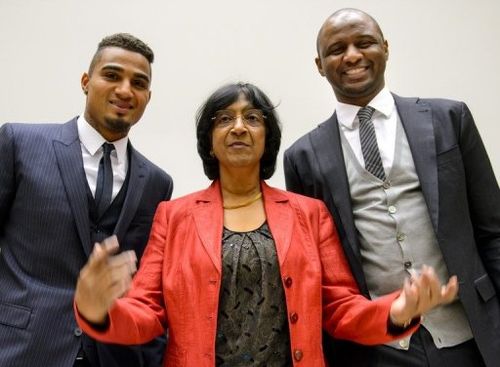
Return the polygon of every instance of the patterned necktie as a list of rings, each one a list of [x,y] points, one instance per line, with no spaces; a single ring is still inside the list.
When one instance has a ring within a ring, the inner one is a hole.
[[[360,109],[357,115],[360,121],[359,132],[362,153],[365,163],[366,170],[383,181],[386,178],[384,169],[382,163],[372,120],[372,116],[374,112],[374,108],[367,106]]]
[[[98,215],[101,216],[110,204],[111,202],[113,187],[113,173],[111,163],[110,155],[111,151],[115,149],[114,144],[105,143],[102,145],[103,149],[103,156],[100,161],[99,164],[96,189],[95,195],[95,199],[98,211]]]

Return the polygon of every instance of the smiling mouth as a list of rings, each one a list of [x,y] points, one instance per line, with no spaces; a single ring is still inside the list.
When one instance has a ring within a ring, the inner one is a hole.
[[[130,104],[125,102],[115,101],[110,101],[110,104],[114,106],[116,108],[123,111],[127,111],[132,109],[134,107]]]
[[[368,68],[369,67],[355,67],[357,68],[352,68],[344,71],[344,75],[345,74],[351,77],[361,76]]]

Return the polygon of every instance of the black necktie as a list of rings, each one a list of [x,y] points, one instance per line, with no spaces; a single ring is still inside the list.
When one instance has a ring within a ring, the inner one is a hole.
[[[375,133],[374,127],[371,119],[374,112],[374,108],[367,106],[360,109],[357,115],[360,123],[359,130],[360,142],[366,170],[383,181],[385,180],[385,172],[382,163]]]
[[[110,204],[111,202],[113,187],[113,173],[111,163],[110,155],[111,151],[115,149],[113,144],[105,143],[102,145],[103,149],[103,156],[100,161],[99,164],[96,189],[95,195],[95,199],[98,211],[98,215],[101,216]]]

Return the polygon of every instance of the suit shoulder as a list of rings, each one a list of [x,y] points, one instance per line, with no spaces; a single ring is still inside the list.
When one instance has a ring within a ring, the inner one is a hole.
[[[455,100],[444,98],[434,98],[412,97],[402,97],[394,94],[395,101],[397,105],[404,103],[408,103],[412,104],[414,103],[418,105],[430,107],[433,111],[443,111],[458,110],[462,110],[466,104],[462,101]]]
[[[12,122],[4,123],[0,128],[0,135],[3,142],[9,141],[13,144],[19,147],[28,146],[35,146],[40,147],[49,145],[55,139],[60,138],[63,130],[64,123],[34,123]]]
[[[450,122],[454,124],[460,121],[464,113],[470,114],[468,107],[465,103],[461,101],[443,98],[415,98],[401,97],[394,95],[398,108],[405,104],[415,104],[423,109],[428,108],[432,113],[434,123],[441,125],[448,125]]]
[[[172,183],[172,179],[170,175],[163,169],[158,166],[147,158],[141,153],[134,148],[132,148],[134,153],[139,160],[144,164],[147,166],[151,173],[157,176],[162,179],[162,180],[167,182]]]
[[[424,103],[429,105],[434,109],[441,109],[445,110],[458,109],[462,109],[462,108],[465,104],[465,103],[461,101],[443,98],[418,98],[417,103]]]
[[[312,143],[317,135],[323,133],[326,127],[326,124],[330,123],[330,118],[329,120],[324,121],[316,126],[316,127],[300,137],[285,150],[285,155],[292,155],[300,152],[305,150],[308,151],[310,150]]]
[[[454,126],[455,130],[459,130],[462,123],[464,114],[471,117],[465,121],[474,124],[471,113],[468,107],[464,102],[455,100],[439,98],[427,98],[425,99],[421,99],[422,103],[427,103],[425,104],[431,108],[434,123],[438,126]]]
[[[1,126],[2,130],[5,129],[10,129],[14,135],[19,136],[28,135],[49,136],[54,135],[59,132],[61,127],[64,123],[36,123],[14,122],[7,122]]]

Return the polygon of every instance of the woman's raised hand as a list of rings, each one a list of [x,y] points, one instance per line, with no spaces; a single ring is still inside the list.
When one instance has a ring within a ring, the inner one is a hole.
[[[452,302],[458,294],[458,282],[456,276],[452,276],[446,285],[441,284],[433,268],[425,265],[424,264],[419,275],[406,279],[400,295],[392,304],[390,311],[390,316],[391,322],[397,326],[408,326],[412,319],[419,317],[436,306],[446,304]]]
[[[100,243],[96,243],[87,263],[80,272],[79,278],[76,286],[75,299],[75,303],[79,313],[88,321],[95,324],[105,324],[108,311],[116,299],[120,297],[129,289],[133,274],[137,271],[136,265],[137,259],[134,251],[126,251],[119,254],[115,255],[119,249],[117,237],[113,235]]]

